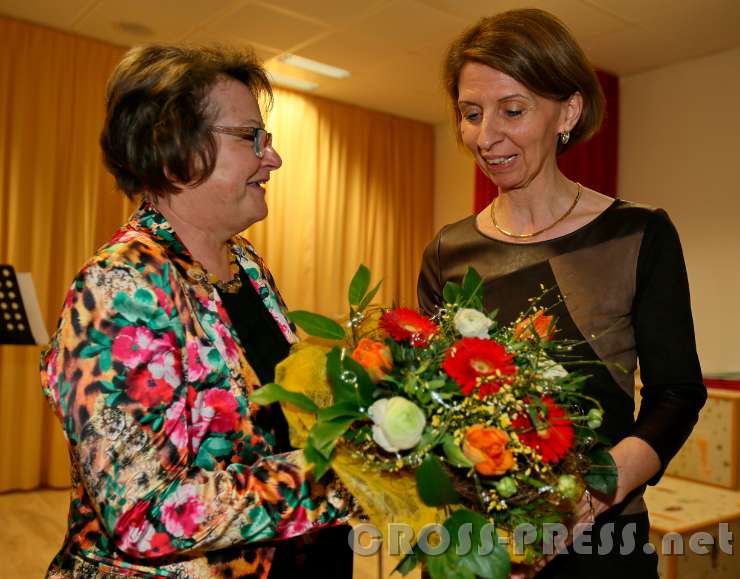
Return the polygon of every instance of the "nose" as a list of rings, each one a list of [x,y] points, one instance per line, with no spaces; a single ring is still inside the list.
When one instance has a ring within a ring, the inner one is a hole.
[[[281,157],[271,144],[265,147],[264,154],[262,158],[262,165],[271,171],[276,170],[280,168],[282,164],[282,159]]]
[[[477,138],[477,146],[482,151],[490,150],[495,144],[503,140],[504,136],[502,128],[498,118],[495,114],[484,115],[479,127]]]

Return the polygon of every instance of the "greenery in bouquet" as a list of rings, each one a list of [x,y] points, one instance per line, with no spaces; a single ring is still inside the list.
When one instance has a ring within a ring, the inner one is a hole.
[[[569,523],[575,504],[586,487],[609,497],[614,491],[617,479],[605,441],[597,432],[603,417],[600,403],[582,392],[587,375],[565,369],[588,362],[573,357],[574,342],[557,338],[557,321],[543,305],[548,289],[530,300],[530,307],[511,325],[498,324],[495,313],[483,310],[481,277],[469,268],[461,284],[447,283],[443,292],[445,305],[429,318],[410,309],[370,306],[380,284],[370,289],[370,271],[361,265],[349,287],[349,319],[344,325],[310,312],[292,312],[289,317],[308,334],[329,343],[318,357],[330,394],[316,397],[312,384],[317,378],[295,362],[298,389],[272,383],[256,391],[251,400],[265,405],[280,399],[286,409],[296,407],[313,416],[306,435],[300,442],[319,479],[332,467],[342,479],[339,454],[362,465],[362,472],[411,477],[408,500],[417,500],[444,513],[443,523],[452,540],[449,549],[432,555],[415,546],[397,568],[405,574],[421,562],[433,577],[508,577],[511,562],[532,563],[543,554],[542,529],[544,523]],[[513,547],[514,530],[525,523],[535,529],[537,540]],[[481,532],[493,523],[499,540],[487,549],[481,547]],[[472,531],[472,544],[461,550],[459,528],[467,523]],[[363,497],[356,494],[357,485],[348,486],[364,509]]]

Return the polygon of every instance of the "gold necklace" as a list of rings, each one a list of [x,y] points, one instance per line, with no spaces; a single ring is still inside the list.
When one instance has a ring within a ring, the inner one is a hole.
[[[519,239],[528,239],[539,235],[551,229],[568,217],[576,206],[580,198],[582,192],[582,188],[581,184],[577,182],[577,194],[572,204],[565,213],[551,224],[541,229],[531,233],[517,234],[506,230],[497,223],[495,215],[495,208],[496,200],[492,201],[490,215],[493,226],[502,234],[508,237]]]
[[[232,247],[228,245],[230,265],[229,263],[231,279],[222,281],[216,276],[208,271],[207,275],[208,282],[222,292],[231,294],[238,293],[241,288],[240,268],[235,254]]]

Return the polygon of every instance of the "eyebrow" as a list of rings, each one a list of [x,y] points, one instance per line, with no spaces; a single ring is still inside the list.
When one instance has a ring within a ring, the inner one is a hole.
[[[527,100],[533,100],[530,98],[523,94],[519,93],[516,93],[502,97],[498,101],[499,103],[516,98],[521,98]],[[473,102],[462,100],[458,100],[458,106],[468,105],[479,106],[478,104]]]
[[[255,117],[250,117],[248,118],[243,118],[236,122],[232,124],[228,124],[228,126],[237,127],[258,127],[264,129],[265,127],[263,120],[259,118]],[[221,122],[221,126],[226,126],[225,123]]]

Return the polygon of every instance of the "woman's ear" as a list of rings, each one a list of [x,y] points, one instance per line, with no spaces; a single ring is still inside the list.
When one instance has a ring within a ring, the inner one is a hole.
[[[582,113],[583,107],[583,98],[580,92],[575,92],[565,101],[563,111],[563,117],[561,121],[561,132],[566,131],[571,131],[576,125]]]

